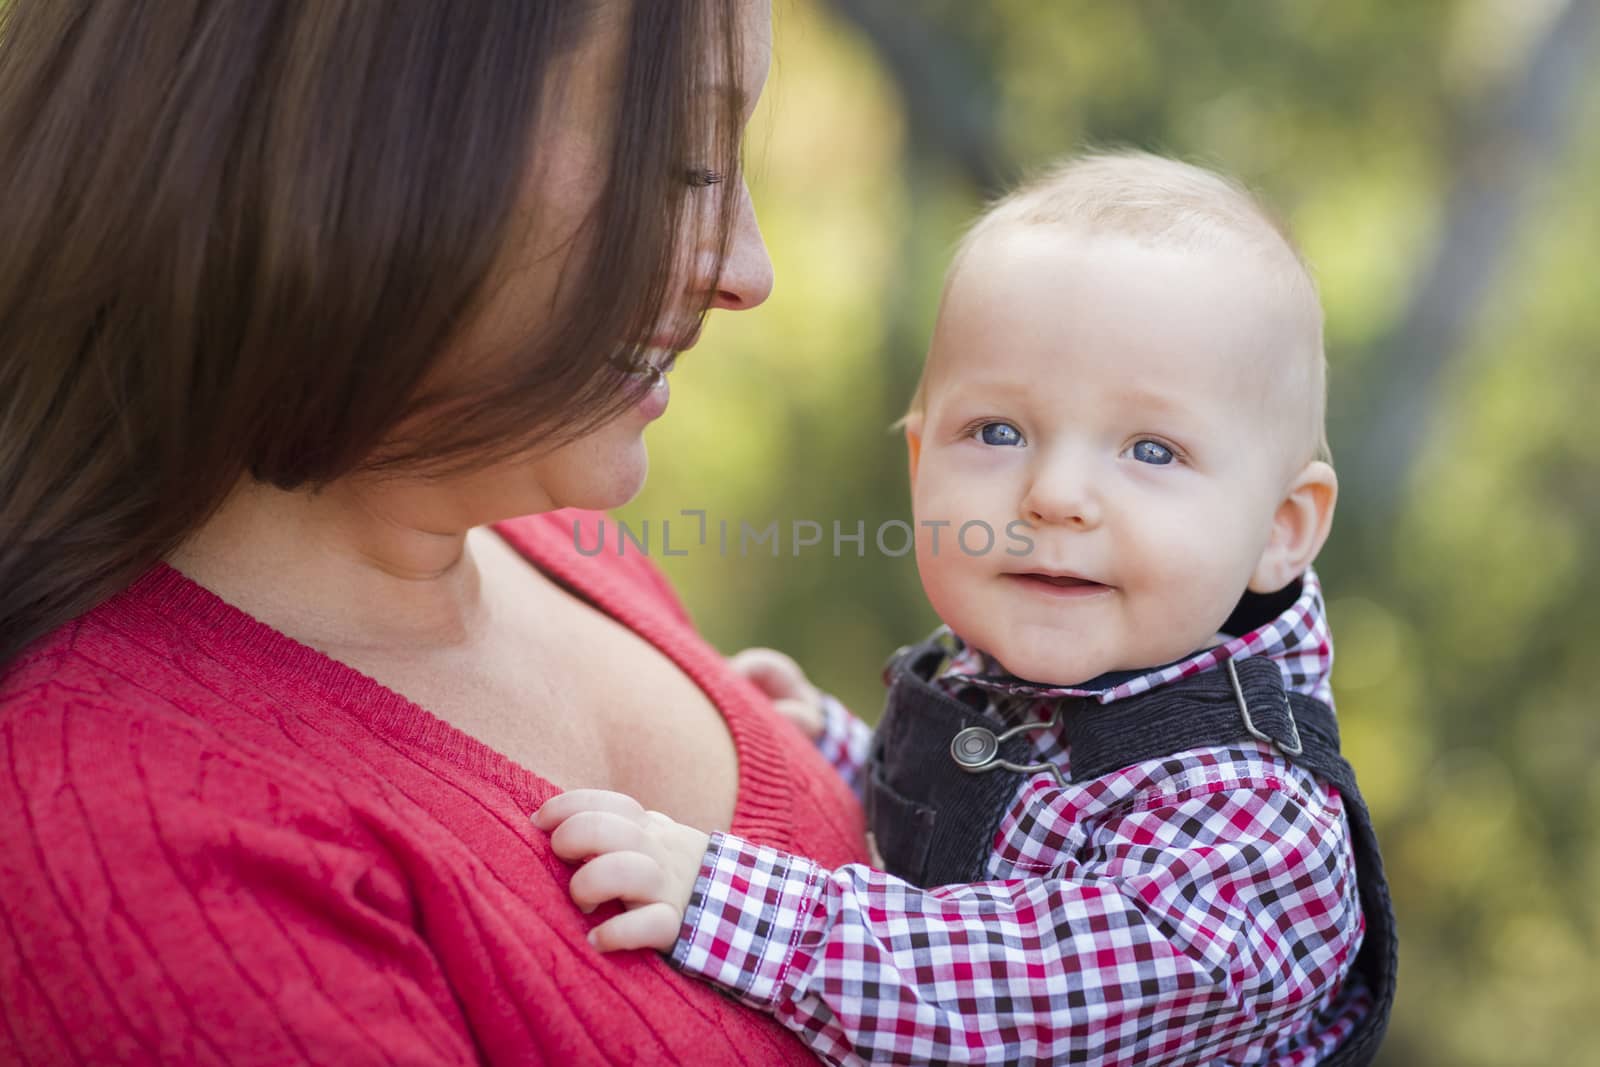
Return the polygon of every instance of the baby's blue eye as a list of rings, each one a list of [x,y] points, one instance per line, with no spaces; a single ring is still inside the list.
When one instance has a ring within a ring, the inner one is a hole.
[[[1141,440],[1132,447],[1132,456],[1137,461],[1154,465],[1163,465],[1171,463],[1174,458],[1172,451],[1166,447],[1152,440]]]
[[[981,439],[985,444],[999,446],[1016,446],[1022,443],[1021,433],[1009,423],[1001,422],[991,422],[985,424],[981,427],[980,434]]]

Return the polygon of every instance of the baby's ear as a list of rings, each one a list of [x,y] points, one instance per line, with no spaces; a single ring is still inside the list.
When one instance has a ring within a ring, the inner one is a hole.
[[[909,475],[911,479],[915,480],[920,453],[922,426],[922,413],[913,413],[905,416],[902,420],[908,451]]]
[[[1259,593],[1276,593],[1304,573],[1322,547],[1329,533],[1337,496],[1337,478],[1330,464],[1315,459],[1306,465],[1296,477],[1275,512],[1270,540],[1249,583],[1249,590]]]

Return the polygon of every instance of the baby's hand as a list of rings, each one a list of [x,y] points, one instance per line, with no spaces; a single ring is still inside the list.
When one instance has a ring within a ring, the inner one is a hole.
[[[821,694],[808,680],[804,672],[792,658],[777,650],[757,647],[743,650],[729,658],[729,665],[763,692],[773,703],[775,710],[795,724],[806,736],[814,741],[821,737],[824,725]]]
[[[632,797],[604,790],[582,789],[559,794],[545,803],[532,817],[536,827],[549,833],[553,850],[564,860],[581,865],[569,884],[571,898],[586,915],[604,901],[616,899],[629,909],[592,929],[588,940],[602,951],[649,947],[665,952],[674,947],[710,837],[705,833],[683,825],[656,811],[647,811]]]

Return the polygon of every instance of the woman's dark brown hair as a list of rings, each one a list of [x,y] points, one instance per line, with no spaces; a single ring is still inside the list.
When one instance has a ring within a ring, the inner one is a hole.
[[[708,83],[735,84],[739,50],[733,0],[483,0],[415,3],[348,0],[0,0],[0,671],[31,641],[114,594],[204,522],[245,474],[284,489],[317,488],[356,470],[444,474],[579,436],[628,407],[625,371],[663,312],[674,271],[693,237],[682,220],[709,215],[725,252],[735,201],[730,191],[710,213],[688,207],[690,165],[735,174],[740,105]],[[626,21],[609,179],[584,236],[576,302],[556,331],[493,363],[497,377],[444,386],[428,374],[487,297],[485,282],[513,231],[520,186],[539,159],[540,109],[561,106],[551,68],[602,18]]]

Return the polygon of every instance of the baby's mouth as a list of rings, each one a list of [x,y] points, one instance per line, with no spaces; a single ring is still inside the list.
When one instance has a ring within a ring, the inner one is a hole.
[[[1080,576],[1065,574],[1049,574],[1037,572],[1012,572],[1004,576],[1020,585],[1043,592],[1066,596],[1081,595],[1089,595],[1110,589],[1107,585]]]

